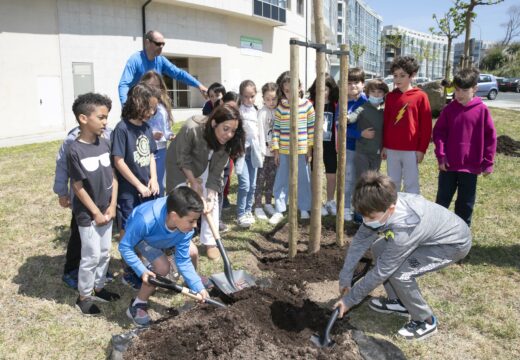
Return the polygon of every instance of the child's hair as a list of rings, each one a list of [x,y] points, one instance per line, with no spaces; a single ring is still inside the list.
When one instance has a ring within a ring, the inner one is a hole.
[[[468,89],[474,87],[478,84],[478,81],[480,73],[477,68],[466,68],[458,71],[454,76],[453,80],[453,84],[457,87],[461,89]]]
[[[327,73],[325,75],[325,84],[329,89],[328,102],[331,104],[337,103],[339,98],[339,89],[334,79]],[[309,99],[314,103],[316,99],[316,78],[313,83],[309,89],[308,88],[309,95]]]
[[[214,105],[214,110],[220,105],[231,102],[237,103],[238,105],[239,100],[239,96],[236,92],[232,91],[229,91],[225,93],[221,99],[217,100],[217,101]]]
[[[245,80],[243,81],[242,81],[239,87],[239,94],[242,95],[243,95],[243,93],[247,87],[253,87],[256,94],[257,91],[255,83],[251,80]]]
[[[127,100],[123,107],[122,112],[122,118],[127,120],[134,119],[142,120],[145,116],[150,107],[149,103],[152,98],[155,98],[159,101],[161,97],[160,91],[144,83],[140,82],[133,86],[129,91]]]
[[[216,94],[222,94],[223,97],[226,93],[226,89],[221,83],[215,82],[211,84],[208,89],[208,95],[210,91],[212,91]]]
[[[165,83],[163,77],[154,70],[150,70],[141,77],[140,81],[148,84],[148,80],[156,79],[159,84],[161,94],[161,98],[159,100],[161,104],[165,107],[167,111],[168,121],[170,128],[173,124],[172,111],[171,101],[168,95],[167,88]]]
[[[272,82],[268,82],[264,84],[261,89],[262,93],[262,96],[265,96],[265,93],[268,92],[273,91],[277,94],[278,86],[276,83]]]
[[[276,83],[278,87],[277,92],[278,103],[280,103],[281,99],[285,98],[285,96],[283,92],[283,85],[286,83],[290,83],[291,78],[290,75],[290,71],[286,71],[282,73],[281,73],[278,78],[277,77]],[[298,80],[299,88],[299,97],[302,98],[304,94],[302,90],[301,89],[301,82],[302,81]]]
[[[390,71],[393,74],[395,70],[401,69],[405,72],[410,76],[417,73],[419,69],[419,65],[417,61],[414,57],[410,56],[399,56],[395,58],[391,64]]]
[[[374,171],[368,171],[362,174],[355,187],[352,202],[354,210],[364,216],[368,216],[375,212],[385,212],[391,205],[396,203],[397,199],[397,192],[396,185],[392,182],[391,178]]]
[[[379,90],[383,91],[385,95],[389,92],[389,89],[387,85],[383,80],[379,79],[373,79],[368,82],[365,87],[365,92],[369,95],[370,91]]]
[[[440,84],[441,86],[446,87],[450,87],[451,85],[450,81],[447,79],[443,79]]]
[[[360,68],[356,67],[352,68],[349,68],[348,73],[348,82],[363,82],[364,84],[365,79],[365,75],[364,71]]]
[[[109,112],[111,110],[112,102],[108,96],[90,92],[85,94],[79,95],[75,100],[72,106],[72,110],[77,120],[79,121],[79,116],[82,114],[88,116],[94,111],[97,106],[106,106]]]
[[[228,120],[238,120],[238,125],[234,137],[225,144],[225,148],[230,157],[235,158],[243,155],[245,147],[245,134],[243,127],[239,109],[235,102],[230,101],[230,102],[222,104],[215,108],[209,116],[204,130],[204,138],[208,144],[209,148],[217,152],[222,146],[218,141],[215,135],[215,130],[212,125],[212,120],[214,120],[217,125]]]
[[[204,206],[203,202],[201,198],[197,192],[187,186],[181,186],[174,189],[168,194],[167,201],[167,212],[169,213],[174,211],[181,217],[187,216],[189,212],[202,213]]]

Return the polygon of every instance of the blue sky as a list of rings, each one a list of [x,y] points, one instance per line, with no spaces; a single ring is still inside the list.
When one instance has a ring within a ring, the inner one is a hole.
[[[366,3],[380,15],[383,16],[383,25],[400,25],[412,29],[428,33],[430,27],[435,26],[435,21],[431,18],[434,13],[441,17],[453,5],[453,1],[449,0],[365,0]],[[508,8],[514,5],[520,5],[520,0],[506,0],[498,5],[488,6],[480,6],[476,7],[477,17],[474,22],[478,26],[472,26],[472,37],[479,39],[490,41],[498,41],[503,39],[505,32],[505,28],[499,25],[508,21],[509,17],[507,13]],[[463,41],[464,37],[464,32],[456,41],[456,42]]]

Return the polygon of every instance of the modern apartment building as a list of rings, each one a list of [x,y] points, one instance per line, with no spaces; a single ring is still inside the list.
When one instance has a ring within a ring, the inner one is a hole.
[[[290,38],[310,39],[313,32],[312,25],[311,1],[303,0],[103,0],[18,0],[0,2],[0,65],[3,71],[0,92],[0,106],[3,131],[0,135],[0,146],[62,138],[69,130],[77,125],[71,110],[71,105],[78,94],[91,91],[107,94],[114,102],[109,118],[110,126],[115,126],[120,117],[121,109],[117,89],[124,66],[131,54],[142,49],[142,32],[153,29],[163,33],[166,43],[162,54],[179,67],[185,69],[207,86],[216,81],[223,83],[227,89],[236,91],[240,82],[246,79],[254,80],[259,91],[264,82],[275,80],[281,72],[290,69]],[[183,120],[193,113],[199,113],[204,100],[196,89],[188,88],[183,84],[168,80],[173,101],[175,119]],[[300,78],[307,71],[309,82],[315,78],[315,51],[300,48]],[[261,104],[260,94],[256,100]]]
[[[337,44],[348,43],[350,50],[349,67],[357,66],[363,68],[368,78],[378,77],[382,76],[382,64],[381,60],[382,56],[381,38],[382,30],[382,18],[362,0],[337,0]],[[336,79],[339,78],[339,61],[336,59],[332,61],[331,72]]]
[[[429,79],[444,78],[445,62],[447,51],[447,38],[438,36],[413,30],[400,26],[388,25],[383,28],[383,35],[386,40],[383,45],[384,47],[384,76],[390,75],[390,66],[393,60],[397,56],[403,56],[407,55],[416,57],[420,65],[420,68],[417,76],[431,78]],[[450,61],[453,62],[453,52],[450,55]]]
[[[479,40],[471,37],[470,42],[470,55],[471,61],[474,66],[478,68],[488,49],[495,45],[496,42]],[[464,52],[464,42],[454,44],[454,49],[453,64],[452,68],[456,71],[460,65],[460,59]]]

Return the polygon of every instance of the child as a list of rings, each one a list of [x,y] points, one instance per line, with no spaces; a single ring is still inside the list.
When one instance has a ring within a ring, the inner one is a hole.
[[[346,221],[352,221],[351,202],[352,194],[356,178],[354,161],[356,140],[360,138],[361,134],[357,128],[357,124],[353,123],[347,124],[346,162],[345,185],[345,196],[344,219]],[[363,90],[364,88],[365,74],[363,70],[359,68],[350,68],[348,72],[348,97],[347,110],[349,116],[368,100]],[[367,132],[368,136],[370,136],[370,132]]]
[[[375,79],[370,81],[366,86],[366,90],[369,96],[368,102],[359,107],[355,112],[349,115],[349,122],[357,124],[357,130],[361,133],[361,137],[356,140],[355,148],[354,163],[356,178],[358,178],[365,172],[369,170],[379,171],[381,163],[381,154],[383,130],[383,122],[384,98],[389,91],[388,87],[385,82],[379,79]]]
[[[362,175],[356,186],[353,198],[353,206],[363,217],[363,224],[354,237],[347,253],[343,268],[340,273],[339,287],[342,297],[333,307],[339,307],[341,317],[355,305],[359,303],[376,287],[383,283],[388,298],[372,298],[368,304],[372,310],[383,313],[394,313],[405,316],[410,315],[411,321],[397,332],[407,339],[423,339],[434,334],[437,330],[437,319],[421,294],[416,278],[428,272],[436,271],[465,257],[471,248],[471,233],[467,225],[459,218],[446,209],[415,194],[397,193],[395,185],[388,176],[369,171]],[[358,282],[350,289],[351,280],[358,262],[370,247],[376,260],[375,266]]]
[[[205,104],[202,110],[203,115],[209,115],[213,110],[216,106],[216,104],[226,93],[225,87],[221,84],[217,82],[214,83],[209,86],[208,91],[208,95],[209,99]]]
[[[456,190],[458,195],[455,204],[455,213],[470,225],[476,194],[477,176],[482,173],[487,177],[493,170],[493,163],[496,150],[496,132],[491,115],[487,107],[479,97],[475,97],[479,76],[478,69],[463,69],[456,74],[453,81],[455,88],[455,100],[448,104],[441,113],[435,125],[433,132],[433,137],[439,168],[438,188],[436,202],[448,209]]]
[[[258,113],[258,118],[260,130],[265,134],[265,154],[263,163],[263,167],[258,169],[256,185],[254,212],[256,217],[260,219],[267,220],[266,212],[271,216],[276,212],[271,203],[272,199],[272,194],[276,169],[273,155],[270,149],[274,122],[274,110],[277,105],[277,85],[271,81],[262,86],[262,91],[264,106]],[[262,195],[265,199],[265,213],[262,207]]]
[[[170,262],[163,251],[175,247],[175,261],[177,268],[190,289],[198,293],[204,299],[209,297],[200,277],[197,273],[190,258],[198,251],[191,241],[198,220],[204,208],[202,200],[196,192],[188,187],[182,186],[175,189],[167,196],[148,202],[137,207],[128,219],[126,232],[119,245],[119,250],[123,259],[129,264],[142,280],[142,285],[135,299],[132,299],[126,313],[129,318],[138,326],[148,326],[151,320],[148,314],[148,300],[155,290],[155,286],[149,284],[148,279],[156,274],[166,276],[170,270]],[[137,252],[150,263],[151,267],[147,268],[140,259]]]
[[[138,83],[129,91],[127,100],[122,111],[122,119],[116,126],[112,134],[112,156],[119,183],[118,202],[118,215],[120,234],[121,239],[124,234],[127,220],[134,208],[145,201],[152,200],[159,192],[154,154],[156,150],[156,145],[153,136],[151,127],[146,123],[155,112],[160,98],[160,93],[156,90],[143,83]],[[128,268],[123,277],[123,282],[136,289],[140,288],[140,280]]]
[[[326,177],[327,201],[321,210],[321,216],[331,215],[336,216],[337,209],[334,198],[336,183],[337,160],[336,141],[336,109],[339,96],[339,90],[337,85],[333,78],[326,72],[325,83],[325,102],[323,124],[323,160],[325,168]],[[316,79],[309,89],[309,98],[314,106],[316,99]]]
[[[158,185],[159,183],[159,195],[161,198],[164,194],[165,178],[165,172],[166,150],[168,142],[175,138],[171,128],[173,124],[171,101],[167,92],[167,88],[161,75],[152,70],[145,73],[140,81],[155,89],[161,93],[156,112],[147,122],[152,129],[152,133],[156,144],[157,150],[154,156],[156,166]]]
[[[239,85],[240,107],[240,114],[242,118],[244,130],[246,134],[245,152],[244,156],[238,159],[235,165],[235,171],[238,177],[237,210],[237,221],[239,226],[243,228],[249,228],[255,221],[252,211],[256,186],[256,181],[257,169],[262,167],[263,157],[265,154],[265,135],[263,131],[263,127],[259,125],[256,107],[254,103],[257,92],[255,83],[250,80],[245,80]]]
[[[272,141],[272,149],[274,157],[274,161],[277,168],[273,192],[275,199],[275,212],[269,221],[272,224],[278,224],[283,218],[283,213],[286,209],[286,204],[288,200],[289,184],[289,161],[290,119],[290,101],[291,97],[290,88],[290,72],[286,71],[279,76],[277,80],[279,104],[275,111],[275,116]],[[308,164],[312,157],[312,151],[314,132],[315,111],[309,100],[300,98],[304,95],[300,89],[298,101],[298,206],[300,210],[301,218],[303,221],[310,218],[309,212],[311,208],[311,195],[310,176]]]
[[[91,93],[78,96],[73,105],[73,111],[80,126],[80,132],[78,137],[70,146],[68,157],[69,168],[72,186],[75,196],[73,200],[73,211],[77,221],[81,242],[81,258],[78,277],[78,287],[79,295],[75,305],[86,315],[96,315],[100,313],[100,309],[92,302],[96,300],[107,302],[119,299],[119,295],[108,291],[104,289],[105,277],[109,265],[112,231],[112,219],[115,217],[118,185],[110,160],[110,141],[101,137],[106,127],[111,101],[107,96]]]
[[[404,192],[420,194],[418,165],[423,160],[431,138],[432,120],[430,105],[427,95],[421,89],[412,87],[412,81],[420,67],[414,57],[396,57],[391,66],[391,71],[394,77],[395,89],[387,95],[385,102],[383,136],[383,149],[381,155],[383,160],[387,160],[387,172],[400,191],[402,182]]]
[[[61,207],[67,208],[71,207],[73,192],[72,186],[69,187],[69,173],[67,156],[69,151],[70,144],[74,142],[79,134],[80,128],[79,126],[72,129],[67,135],[57,154],[56,161],[55,178],[53,187],[53,191],[58,195],[58,200]],[[70,235],[66,252],[66,259],[62,279],[67,286],[73,289],[77,290],[78,284],[78,278],[79,266],[81,258],[81,240],[76,219],[72,211],[70,227]],[[113,129],[106,127],[102,137],[108,140]],[[113,275],[107,270],[106,278],[106,282],[113,281]],[[109,106],[108,111],[112,110]]]

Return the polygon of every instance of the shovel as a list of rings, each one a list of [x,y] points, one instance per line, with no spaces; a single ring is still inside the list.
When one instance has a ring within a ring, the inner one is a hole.
[[[233,270],[230,263],[227,253],[221,240],[211,217],[206,215],[205,217],[210,228],[224,263],[224,272],[211,275],[210,279],[219,290],[226,295],[229,295],[239,291],[245,288],[251,287],[256,285],[256,282],[254,278],[243,270]]]
[[[150,277],[148,281],[150,284],[171,290],[176,291],[174,292],[180,293],[186,296],[200,301],[202,298],[196,293],[192,290],[186,287],[183,287],[170,280],[166,278],[156,274],[156,278]],[[203,302],[219,307],[226,307],[226,305],[216,300],[210,298],[206,298]]]

